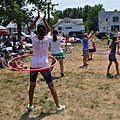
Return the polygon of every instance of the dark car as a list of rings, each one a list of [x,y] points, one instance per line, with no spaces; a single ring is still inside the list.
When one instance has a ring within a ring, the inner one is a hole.
[[[69,32],[69,37],[73,37],[73,33],[76,34],[76,37],[82,39],[83,39],[83,37],[84,33],[81,31],[73,31]]]
[[[99,34],[98,32],[97,38],[100,39],[107,39],[106,32],[100,32]],[[113,36],[113,34],[111,33],[108,33],[110,36],[111,39]]]
[[[98,32],[97,38],[99,39],[106,38],[106,32],[100,32],[99,34]]]

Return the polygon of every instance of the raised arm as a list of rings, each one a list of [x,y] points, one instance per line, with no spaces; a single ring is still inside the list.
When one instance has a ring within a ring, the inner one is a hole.
[[[92,30],[88,36],[89,39],[92,35],[94,31]]]
[[[32,22],[29,28],[29,32],[31,33],[32,32],[34,27],[36,23],[40,17],[40,11],[38,9],[38,15],[36,19]]]
[[[63,38],[63,37],[58,31],[58,35]]]
[[[43,20],[46,26],[46,28],[47,32],[51,31],[50,27],[47,22],[46,19],[46,11],[44,11],[44,15]]]

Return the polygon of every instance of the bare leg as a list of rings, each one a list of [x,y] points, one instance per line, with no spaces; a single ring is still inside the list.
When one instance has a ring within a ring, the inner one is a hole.
[[[30,83],[29,94],[29,103],[31,107],[33,103],[33,101],[34,89],[35,89],[36,83]]]
[[[52,60],[52,64],[51,64],[52,66],[55,62],[55,60]],[[51,72],[53,69],[53,67],[51,67],[50,70]]]
[[[63,59],[59,60],[61,73],[65,73],[64,72],[63,60],[61,60]]]
[[[109,46],[110,40],[107,41],[108,46]]]
[[[60,108],[59,107],[59,106],[57,94],[56,90],[53,84],[48,84],[48,86],[50,90],[53,97],[54,101],[56,105],[56,107]]]
[[[6,68],[8,66],[4,58],[3,61],[3,62]]]
[[[5,68],[7,67],[7,64],[4,58],[1,58],[1,63],[4,69]]]
[[[119,72],[119,68],[117,60],[115,63],[116,65],[116,69],[118,75]]]
[[[109,73],[110,68],[112,64],[112,62],[110,61],[107,69],[107,73]]]
[[[87,58],[85,57],[83,57],[83,65],[86,65],[87,63]]]
[[[89,59],[92,59],[93,52],[88,53],[90,54],[91,58]]]

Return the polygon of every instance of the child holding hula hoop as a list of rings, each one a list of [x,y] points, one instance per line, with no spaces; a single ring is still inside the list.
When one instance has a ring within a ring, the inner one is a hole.
[[[63,60],[65,57],[65,56],[61,47],[61,41],[63,40],[63,36],[56,30],[55,30],[52,32],[53,36],[52,34],[51,45],[51,53],[53,57],[54,57],[59,61],[61,73],[61,77],[65,76],[64,75],[64,71]],[[55,62],[55,60],[52,60],[52,66]],[[52,72],[53,67],[51,70]]]
[[[111,47],[110,45],[111,50],[109,56],[109,64],[107,70],[107,74],[108,78],[110,76],[112,78],[113,78],[111,73],[109,73],[111,65],[112,65],[112,62],[114,62],[116,66],[117,75],[120,75],[119,70],[119,68],[117,60],[115,55],[116,53],[116,44],[120,41],[117,41],[117,37],[113,37],[112,40]]]
[[[38,34],[37,36],[34,32],[33,34],[33,28],[40,17],[40,13],[38,9],[38,16],[32,23],[30,26],[29,30],[31,34],[32,41],[33,47],[33,57],[31,63],[31,69],[36,68],[34,69],[39,68],[37,69],[46,67],[50,66],[48,64],[48,50],[50,38],[47,36],[45,36],[46,31],[46,29],[48,33],[50,30],[50,28],[45,19],[46,15],[46,11],[43,19],[43,20],[45,24],[45,26],[40,24],[38,24],[37,29]],[[29,105],[27,107],[29,112],[33,111],[33,99],[34,91],[36,84],[36,80],[38,73],[39,72],[40,72],[46,81],[46,83],[47,83],[52,95],[54,99],[54,101],[56,105],[56,112],[59,112],[65,109],[65,108],[64,104],[63,106],[59,105],[57,94],[56,90],[53,84],[53,80],[51,75],[51,71],[49,70],[45,70],[47,71],[30,71],[30,80],[29,97]]]

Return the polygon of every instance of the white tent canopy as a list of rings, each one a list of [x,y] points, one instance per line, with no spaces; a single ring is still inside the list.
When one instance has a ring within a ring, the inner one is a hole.
[[[13,28],[17,29],[17,24],[12,22],[11,22],[6,26],[9,30],[9,28]]]
[[[0,30],[7,30],[7,28],[3,26],[0,25]]]

